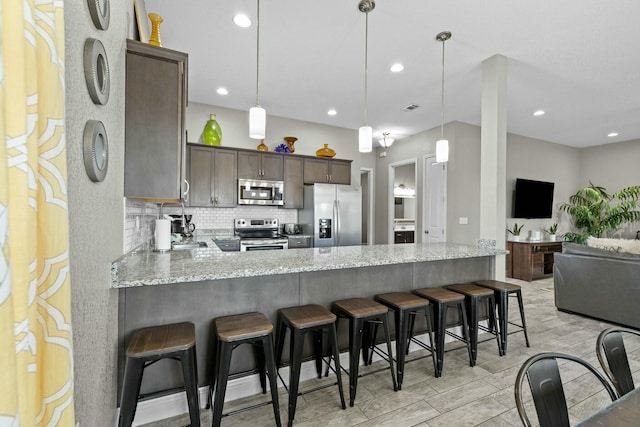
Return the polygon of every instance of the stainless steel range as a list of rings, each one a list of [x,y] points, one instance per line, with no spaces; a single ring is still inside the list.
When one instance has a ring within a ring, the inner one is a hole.
[[[288,238],[280,236],[279,219],[234,219],[234,232],[240,239],[240,251],[275,250],[288,249]]]

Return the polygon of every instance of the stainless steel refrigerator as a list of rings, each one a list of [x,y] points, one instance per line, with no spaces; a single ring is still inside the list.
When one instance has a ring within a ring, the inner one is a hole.
[[[304,187],[304,208],[299,211],[298,222],[302,224],[304,234],[312,234],[314,238],[314,247],[361,245],[361,206],[362,202],[361,187],[357,186],[330,184],[316,184]]]

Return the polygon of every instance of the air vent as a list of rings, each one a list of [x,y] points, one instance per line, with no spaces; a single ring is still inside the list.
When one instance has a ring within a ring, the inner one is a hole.
[[[411,111],[415,110],[415,109],[419,108],[419,105],[413,104],[411,104],[403,108],[403,110],[408,112]]]

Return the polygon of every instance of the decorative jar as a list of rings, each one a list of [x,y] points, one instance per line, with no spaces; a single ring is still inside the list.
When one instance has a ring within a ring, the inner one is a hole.
[[[220,126],[216,120],[216,115],[211,113],[210,119],[206,124],[203,131],[202,138],[204,144],[217,146],[221,145],[222,133]]]

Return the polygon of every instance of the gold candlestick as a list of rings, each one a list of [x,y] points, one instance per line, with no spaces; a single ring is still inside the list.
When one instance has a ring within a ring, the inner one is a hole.
[[[150,34],[149,44],[162,47],[159,31],[159,27],[163,20],[161,16],[155,13],[149,13],[148,16],[151,21],[152,29],[151,36]]]

